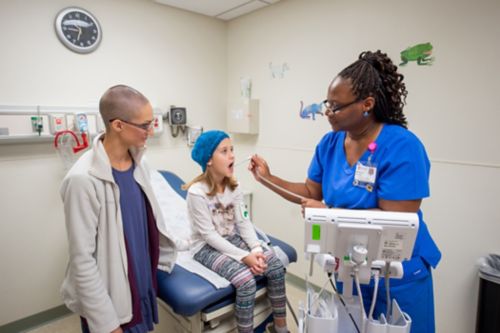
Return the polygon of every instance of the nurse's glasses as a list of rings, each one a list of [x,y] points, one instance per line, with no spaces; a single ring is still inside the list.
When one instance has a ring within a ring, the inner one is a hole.
[[[353,101],[346,104],[340,105],[336,105],[332,103],[327,100],[324,100],[322,103],[326,110],[331,112],[334,113],[340,112],[341,110],[350,106],[363,100],[364,99],[358,98]]]

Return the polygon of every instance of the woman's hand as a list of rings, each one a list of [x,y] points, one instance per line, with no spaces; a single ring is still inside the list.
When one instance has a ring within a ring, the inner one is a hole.
[[[264,273],[264,272],[267,267],[266,259],[265,255],[261,252],[253,252],[255,253],[251,253],[242,259],[243,263],[245,263],[249,268],[253,275],[260,275]]]
[[[269,167],[266,161],[261,157],[256,154],[251,157],[250,163],[248,169],[254,176],[256,180],[260,182],[260,176],[264,177],[264,178],[268,179],[271,175]]]
[[[304,218],[305,212],[305,208],[327,208],[327,206],[321,201],[316,200],[312,199],[302,199],[301,204],[301,209],[302,215]]]
[[[122,331],[121,327],[119,327],[110,332],[113,333],[123,333],[123,329]]]

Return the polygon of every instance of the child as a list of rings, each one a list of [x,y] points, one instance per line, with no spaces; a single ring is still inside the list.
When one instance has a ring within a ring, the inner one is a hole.
[[[203,173],[183,187],[188,190],[187,202],[189,218],[193,227],[193,241],[192,248],[194,259],[228,280],[236,289],[236,299],[235,310],[238,332],[253,332],[253,316],[256,288],[255,275],[266,275],[268,283],[267,287],[269,299],[273,308],[274,328],[277,333],[287,332],[286,321],[286,302],[284,273],[284,267],[272,251],[262,248],[247,213],[243,200],[243,195],[234,176],[234,157],[232,141],[225,132],[214,130],[203,133],[197,140],[192,151],[192,158],[201,166]]]

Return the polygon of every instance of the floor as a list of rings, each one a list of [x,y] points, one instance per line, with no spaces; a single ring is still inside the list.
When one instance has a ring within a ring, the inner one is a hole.
[[[81,333],[79,318],[75,315],[69,315],[69,316],[62,318],[52,322],[40,327],[24,332],[26,333]],[[305,291],[302,289],[297,287],[291,283],[287,283],[287,296],[296,314],[298,306],[300,300],[305,300]],[[296,333],[297,329],[295,323],[290,313],[287,318],[288,328],[292,333]]]

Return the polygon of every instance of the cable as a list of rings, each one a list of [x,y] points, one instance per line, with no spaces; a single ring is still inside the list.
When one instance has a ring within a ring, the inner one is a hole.
[[[375,270],[374,277],[374,289],[372,298],[372,302],[370,308],[368,317],[370,320],[373,319],[373,314],[375,306],[378,290],[379,277],[379,273],[381,273],[377,270]]]
[[[332,280],[332,273],[328,273],[329,280],[335,292],[335,295],[338,297],[346,312],[349,316],[357,332],[358,333],[360,333],[360,331],[356,323],[354,318],[350,312],[349,311],[345,302],[343,298],[338,291],[333,281]]]
[[[389,277],[390,279],[390,263],[388,260],[385,265],[385,274],[384,279],[385,279],[386,299],[387,306],[386,313],[386,317],[387,321],[389,321],[391,310],[390,288]]]
[[[358,270],[356,266],[356,268],[354,272],[355,282],[357,290],[358,296],[360,303],[361,309],[360,307],[361,319],[362,332],[364,333],[365,331],[366,326],[365,324],[366,316],[366,312],[365,312],[363,299],[360,286]]]
[[[313,274],[313,267],[314,263],[315,253],[310,253],[310,263],[309,272],[309,276],[312,276]]]
[[[286,297],[286,303],[294,320],[297,326],[299,324],[298,321],[298,319],[289,301],[288,297]]]
[[[300,200],[304,200],[309,199],[305,197],[297,194],[285,189],[282,187],[276,184],[264,177],[256,170],[256,173],[260,179],[264,180],[267,184],[287,194],[295,198]]]
[[[328,279],[323,285],[319,292],[318,294],[317,292],[317,296],[313,301],[313,302],[310,307],[309,310],[310,312],[311,310],[317,301],[319,301],[321,295],[324,291],[328,282]]]

